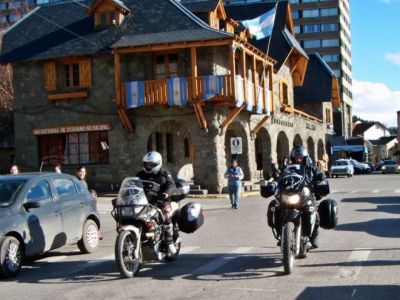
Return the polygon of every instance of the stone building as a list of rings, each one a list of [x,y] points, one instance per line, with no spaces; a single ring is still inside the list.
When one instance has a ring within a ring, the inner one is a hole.
[[[14,68],[15,102],[15,143],[17,163],[27,170],[49,169],[54,162],[61,162],[65,172],[72,172],[77,165],[84,164],[88,167],[90,184],[96,189],[107,189],[127,176],[136,174],[142,167],[141,158],[147,150],[157,150],[162,154],[165,166],[175,175],[194,182],[213,193],[220,193],[227,181],[222,177],[231,158],[230,143],[232,137],[242,137],[242,153],[238,159],[248,181],[258,180],[263,172],[268,172],[271,159],[278,159],[288,155],[293,144],[305,144],[314,160],[322,158],[330,131],[324,118],[296,109],[293,88],[303,84],[307,68],[308,57],[295,40],[289,3],[280,0],[272,36],[256,41],[238,21],[252,18],[272,8],[269,3],[248,7],[246,15],[240,15],[240,8],[225,8],[222,1],[210,1],[205,8],[208,18],[203,19],[195,15],[197,11],[182,1],[170,0],[141,1],[137,0],[85,0],[45,5],[37,8],[5,32],[0,61],[4,63],[11,62]],[[267,56],[265,48],[269,43],[270,49]],[[326,99],[321,99],[321,107]]]

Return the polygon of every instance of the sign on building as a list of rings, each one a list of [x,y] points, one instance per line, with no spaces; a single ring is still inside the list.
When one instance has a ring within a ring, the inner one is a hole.
[[[232,137],[231,140],[231,154],[242,154],[242,138],[240,137]]]

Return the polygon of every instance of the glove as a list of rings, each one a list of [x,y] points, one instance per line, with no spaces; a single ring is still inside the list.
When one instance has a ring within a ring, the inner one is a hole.
[[[157,202],[165,202],[169,197],[169,195],[165,193],[161,193],[163,194],[158,194],[157,197]]]

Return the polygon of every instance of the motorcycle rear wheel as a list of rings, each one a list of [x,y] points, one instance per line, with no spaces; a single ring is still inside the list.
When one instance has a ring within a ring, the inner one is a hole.
[[[290,222],[288,222],[283,226],[282,231],[282,240],[281,244],[283,256],[283,260],[284,270],[285,274],[287,275],[292,273],[294,267],[295,253],[295,227],[294,223]]]
[[[138,252],[138,257],[135,257],[135,246],[137,242],[137,238],[136,234],[130,231],[125,230],[120,232],[117,238],[115,246],[115,256],[118,267],[120,272],[123,277],[128,278],[132,278],[137,274],[140,269],[142,262],[142,252],[140,248]]]

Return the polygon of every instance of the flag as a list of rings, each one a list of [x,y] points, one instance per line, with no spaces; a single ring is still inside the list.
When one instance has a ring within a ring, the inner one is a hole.
[[[126,92],[126,108],[134,108],[139,107],[144,105],[144,82],[142,81],[133,81],[131,82],[125,82]]]
[[[243,78],[239,75],[236,75],[235,77],[236,95],[236,107],[240,107],[243,105],[244,101],[244,82]]]
[[[183,106],[187,104],[188,100],[188,95],[187,90],[188,86],[186,78],[182,77],[177,77],[175,78],[171,78],[167,80],[167,96],[168,104],[171,106]]]
[[[251,81],[247,80],[246,83],[247,105],[246,109],[249,111],[251,111],[253,110],[254,102],[254,85]]]
[[[210,76],[203,76],[204,88],[204,98],[207,100],[214,97],[220,93],[222,89],[223,85],[223,80],[222,76],[212,75],[208,75]]]
[[[276,7],[274,7],[274,8],[259,16],[253,19],[242,21],[242,25],[249,29],[250,33],[255,36],[257,40],[265,38],[271,35],[273,28],[275,19],[276,11]]]
[[[257,93],[256,98],[257,108],[257,112],[258,114],[262,114],[263,112],[263,98],[262,96],[263,92],[263,88],[259,86],[257,86]]]

